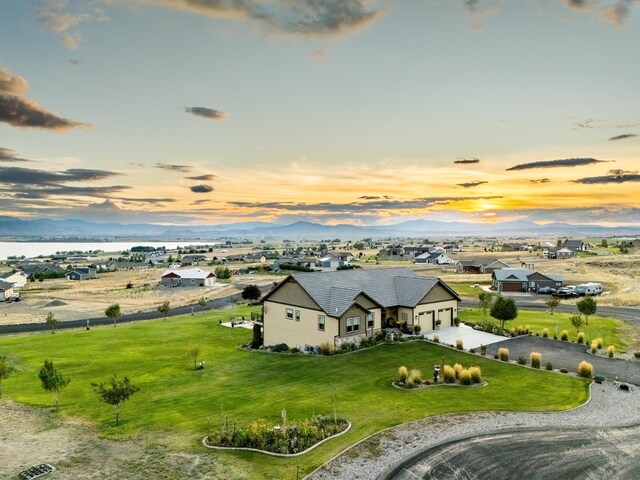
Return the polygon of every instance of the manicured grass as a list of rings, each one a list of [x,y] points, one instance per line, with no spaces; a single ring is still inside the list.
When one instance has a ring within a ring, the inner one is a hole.
[[[7,354],[16,365],[16,373],[3,383],[3,394],[16,401],[40,407],[51,407],[53,398],[41,388],[37,373],[45,359],[53,360],[56,367],[72,380],[61,398],[61,414],[86,417],[96,422],[101,434],[109,438],[157,438],[178,448],[187,448],[215,456],[246,478],[295,478],[296,466],[304,475],[345,448],[366,436],[387,427],[438,414],[481,410],[530,411],[561,410],[582,404],[588,397],[588,383],[580,379],[517,367],[423,342],[383,345],[347,355],[320,357],[244,351],[236,346],[250,340],[251,330],[220,327],[217,320],[233,314],[249,316],[249,306],[231,310],[106,327],[0,338],[0,355]],[[219,428],[222,406],[231,424],[245,425],[258,417],[278,422],[282,408],[286,408],[289,419],[309,418],[313,413],[332,414],[332,392],[334,385],[337,393],[337,414],[352,422],[353,427],[347,434],[330,441],[308,454],[294,459],[273,458],[250,452],[205,452],[198,442],[207,432],[207,418],[213,428]],[[460,363],[466,367],[478,365],[489,386],[470,389],[441,387],[404,391],[391,387],[400,365],[422,370],[427,378],[440,361],[450,364]],[[90,384],[106,380],[114,373],[127,376],[141,389],[125,406],[121,413],[121,427],[115,427],[112,407],[99,402]],[[190,345],[200,345],[207,368],[195,371],[187,350]]]
[[[473,286],[477,284],[482,285],[482,282],[446,282],[459,296],[464,297],[472,297],[477,300],[480,293],[485,291],[481,288],[477,288]]]
[[[548,329],[550,338],[554,337],[555,329],[554,324],[558,323],[558,339],[563,329],[568,331],[570,341],[577,341],[577,331],[572,325],[569,319],[571,314],[567,313],[555,312],[552,316],[549,312],[519,310],[517,319],[505,323],[505,329],[529,326],[532,333],[542,335],[544,327]],[[627,334],[629,327],[619,320],[606,317],[590,316],[588,325],[583,325],[580,330],[585,333],[585,339],[590,341],[597,337],[602,337],[606,345],[612,344],[623,351],[627,346],[626,339],[629,338]],[[461,321],[469,321],[477,323],[484,321],[484,315],[482,309],[472,308],[466,308],[457,312]],[[500,326],[500,322],[494,319],[487,314],[487,321]]]

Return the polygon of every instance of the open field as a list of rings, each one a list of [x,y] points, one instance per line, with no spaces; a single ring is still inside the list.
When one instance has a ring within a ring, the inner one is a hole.
[[[634,344],[637,333],[633,328],[616,319],[596,316],[590,316],[588,325],[583,325],[580,331],[585,333],[585,340],[591,340],[598,337],[603,338],[604,346],[615,345],[617,350],[624,350],[630,345]],[[575,341],[577,337],[576,329],[571,324],[569,319],[571,315],[567,313],[556,312],[552,315],[546,312],[519,310],[517,319],[505,323],[505,329],[529,325],[531,333],[541,335],[544,328],[549,329],[549,337],[553,338],[555,330],[554,324],[558,324],[558,338],[564,328],[569,332],[569,341]],[[485,321],[482,309],[478,308],[459,309],[458,316],[461,321],[470,321],[477,323]],[[489,316],[488,311],[486,321],[499,326],[501,322]]]
[[[244,478],[295,478],[296,466],[306,473],[357,440],[386,427],[441,413],[484,410],[561,410],[581,404],[588,396],[587,382],[578,379],[541,371],[528,370],[421,342],[384,345],[352,354],[332,357],[317,357],[244,351],[236,346],[249,340],[251,332],[241,328],[232,329],[219,326],[218,319],[229,314],[230,310],[199,315],[84,330],[0,338],[0,353],[8,355],[16,365],[17,372],[3,383],[4,395],[14,401],[46,409],[52,405],[52,399],[38,384],[37,371],[47,357],[72,381],[61,399],[61,417],[82,417],[94,423],[101,436],[135,443],[144,448],[161,445],[169,451],[201,456],[205,466],[212,457],[233,469],[233,476]],[[308,417],[314,413],[330,413],[333,386],[337,391],[337,412],[353,423],[352,431],[297,459],[279,459],[251,453],[203,452],[199,440],[206,434],[208,417],[213,428],[218,428],[222,408],[231,421],[243,426],[258,417],[278,422],[282,408],[286,408],[290,419]],[[429,388],[416,391],[401,391],[390,386],[400,364],[422,369],[426,376],[439,361],[479,365],[489,385],[483,388]],[[115,428],[112,408],[98,401],[89,383],[108,379],[112,373],[129,376],[141,389],[124,407],[121,427]],[[188,345],[201,346],[205,370],[192,371],[193,363],[186,353]],[[240,307],[233,313],[248,315],[250,307]]]

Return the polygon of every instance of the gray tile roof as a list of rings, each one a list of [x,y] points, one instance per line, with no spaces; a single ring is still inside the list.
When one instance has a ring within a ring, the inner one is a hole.
[[[359,269],[344,271],[307,273],[301,272],[295,272],[291,275],[300,285],[329,316],[341,316],[349,307],[353,305],[357,296],[363,293],[383,307],[403,306],[410,307],[415,307],[418,303],[433,287],[439,283],[449,288],[436,277],[427,277],[419,276],[409,268],[390,268],[386,269]],[[452,292],[454,299],[458,297]]]
[[[507,268],[503,268],[494,270],[493,275],[497,281],[512,280],[521,281],[526,282],[530,278],[528,277],[536,273],[541,276],[546,277],[554,281],[562,281],[562,277],[558,275],[550,274],[543,274],[534,270],[529,269]]]
[[[15,286],[11,283],[3,281],[5,280],[0,280],[0,291],[5,291],[10,289],[14,287]]]

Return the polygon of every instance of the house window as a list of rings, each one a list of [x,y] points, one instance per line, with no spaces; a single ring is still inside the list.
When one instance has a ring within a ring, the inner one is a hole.
[[[404,312],[402,313],[401,314],[401,320],[404,322],[408,322],[408,313]]]
[[[295,320],[298,322],[300,322],[300,312],[301,311],[297,310],[295,312]]]
[[[347,333],[358,332],[360,328],[360,317],[356,316],[357,317],[348,317],[346,320],[346,329]]]
[[[318,330],[321,331],[325,331],[325,317],[322,315],[318,315]]]
[[[285,312],[286,312],[286,319],[291,320],[293,320],[293,309],[291,309],[287,308]]]
[[[373,328],[374,326],[374,313],[369,313],[366,315],[367,327],[368,328]]]

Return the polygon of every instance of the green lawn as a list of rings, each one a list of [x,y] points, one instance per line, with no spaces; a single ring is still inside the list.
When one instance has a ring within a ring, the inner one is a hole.
[[[566,409],[583,403],[588,398],[588,382],[543,371],[535,371],[486,359],[423,342],[383,345],[352,354],[330,357],[317,357],[244,351],[237,346],[252,337],[248,329],[219,327],[218,320],[231,314],[249,316],[250,306],[232,310],[98,328],[0,338],[0,355],[8,355],[16,366],[16,373],[3,383],[3,394],[16,401],[40,407],[51,407],[53,400],[40,386],[37,373],[45,358],[51,360],[72,381],[61,397],[61,414],[85,417],[95,422],[101,434],[109,438],[159,438],[177,448],[204,451],[198,443],[206,433],[208,416],[214,429],[219,425],[221,404],[231,421],[235,420],[241,425],[257,418],[279,421],[281,409],[286,407],[290,421],[317,413],[331,414],[332,385],[337,389],[338,413],[354,424],[350,432],[321,446],[307,455],[293,459],[281,459],[248,452],[206,452],[233,467],[234,475],[246,478],[295,478],[296,466],[303,475],[356,441],[383,428],[437,414],[477,410],[536,411]],[[483,388],[455,388],[439,387],[410,391],[395,390],[391,384],[400,365],[421,369],[426,376],[442,360],[448,363],[461,362],[464,366],[479,365],[489,385]],[[123,408],[120,427],[114,427],[113,408],[99,402],[89,383],[107,380],[112,373],[129,376],[141,390]],[[207,368],[195,372],[186,351],[189,345],[200,345]]]
[[[505,324],[505,329],[529,325],[532,333],[542,335],[543,328],[548,328],[550,337],[554,336],[554,324],[558,323],[558,337],[564,328],[569,332],[569,340],[575,341],[577,337],[576,329],[571,324],[569,319],[572,314],[556,312],[552,315],[548,312],[519,310],[517,318]],[[620,320],[606,317],[590,316],[588,325],[583,325],[580,330],[585,333],[585,340],[591,340],[597,337],[603,338],[604,346],[615,345],[618,350],[625,350],[627,346],[629,327]],[[481,322],[485,319],[481,308],[466,308],[458,310],[458,317],[463,321]],[[500,322],[494,319],[487,314],[487,320],[499,326]]]
[[[480,293],[485,291],[481,288],[477,288],[473,286],[477,284],[483,285],[483,282],[446,282],[459,296],[464,297],[471,297],[476,300],[477,300]],[[484,282],[485,286],[489,284],[489,282]]]

